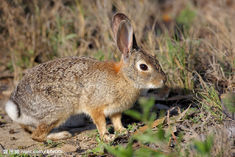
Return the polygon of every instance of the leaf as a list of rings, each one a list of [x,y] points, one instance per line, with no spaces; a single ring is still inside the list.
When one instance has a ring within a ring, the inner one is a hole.
[[[198,152],[202,154],[210,154],[210,153],[212,146],[213,142],[213,138],[212,136],[208,136],[206,140],[204,141],[195,141],[194,144],[195,147]]]
[[[144,157],[144,156],[148,157],[152,156],[157,157],[165,157],[167,156],[162,153],[155,150],[153,150],[149,148],[150,149],[145,148],[141,148],[134,153],[134,156],[139,157]]]
[[[65,39],[68,40],[76,37],[78,35],[74,34],[70,34],[66,36]]]
[[[105,145],[105,147],[109,153],[110,153],[115,156],[120,157],[126,157],[133,156],[133,153],[132,142],[128,144],[127,147],[126,147],[119,145],[114,147],[114,146]]]
[[[128,110],[124,112],[126,114],[137,120],[141,120],[142,115],[138,112],[133,110]]]

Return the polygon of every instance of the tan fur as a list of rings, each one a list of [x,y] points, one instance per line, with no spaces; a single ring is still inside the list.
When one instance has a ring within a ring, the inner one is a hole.
[[[104,113],[105,105],[97,108],[90,109],[90,115],[93,120],[93,121],[97,127],[99,133],[102,138],[105,134],[106,132],[106,124],[105,117]]]
[[[143,88],[156,88],[161,87],[166,80],[166,77],[156,59],[137,47],[137,42],[132,40],[133,33],[133,29],[130,22],[124,14],[117,13],[113,18],[114,24],[114,34],[117,45],[122,52],[122,57],[121,61],[117,63],[110,61],[101,62],[91,58],[81,57],[70,57],[57,59],[38,65],[27,72],[12,94],[10,99],[14,104],[10,103],[10,108],[17,110],[19,115],[12,116],[21,124],[25,125],[29,124],[36,128],[32,134],[32,139],[39,141],[46,140],[48,134],[53,128],[58,126],[73,114],[85,113],[90,116],[96,125],[101,137],[105,140],[110,139],[107,134],[105,117],[110,117],[114,125],[115,131],[123,131],[124,129],[121,123],[121,113],[129,108],[134,104]],[[152,70],[146,71],[139,70],[139,61],[142,61]],[[57,140],[60,138],[69,137],[69,134],[58,134],[50,137]],[[120,21],[122,24],[119,26]]]
[[[112,122],[114,126],[114,129],[117,131],[121,131],[119,132],[125,131],[125,129],[122,124],[121,121],[122,114],[121,113],[117,113],[115,114],[110,117]]]

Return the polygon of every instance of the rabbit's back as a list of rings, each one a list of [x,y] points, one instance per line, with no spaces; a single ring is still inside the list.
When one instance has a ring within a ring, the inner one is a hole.
[[[137,98],[138,92],[135,90],[131,90],[130,83],[124,80],[115,70],[115,63],[111,62],[100,62],[94,59],[82,57],[70,57],[66,58],[54,60],[37,66],[29,70],[18,85],[11,97],[11,100],[19,105],[21,112],[31,116],[38,120],[45,119],[53,119],[56,115],[67,116],[75,113],[84,112],[86,113],[90,108],[94,108],[103,105],[114,104],[107,110],[107,114],[114,111],[118,111],[119,108],[123,110],[129,107],[130,101],[127,97],[134,94]],[[123,93],[123,91],[129,91],[129,93]],[[121,105],[124,107],[116,107]]]
[[[73,112],[73,108],[74,104],[79,102],[79,97],[81,93],[83,86],[84,78],[90,74],[89,69],[93,67],[93,64],[96,64],[97,61],[90,58],[78,57],[68,57],[66,58],[58,59],[41,64],[27,71],[27,72],[23,78],[19,83],[14,91],[11,96],[11,100],[19,106],[20,112],[24,113],[37,119],[45,119],[50,118],[46,116],[54,117],[53,113],[57,114],[62,113],[69,113]]]

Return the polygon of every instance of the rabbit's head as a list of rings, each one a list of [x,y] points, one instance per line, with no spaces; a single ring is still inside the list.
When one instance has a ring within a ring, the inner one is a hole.
[[[121,51],[122,55],[122,73],[130,80],[132,80],[136,88],[143,89],[155,88],[159,88],[163,86],[166,81],[166,76],[162,70],[156,58],[150,55],[140,48],[138,46],[133,32],[133,28],[130,21],[127,16],[121,13],[117,13],[113,16],[112,23],[112,28],[114,35],[115,40],[118,48]]]

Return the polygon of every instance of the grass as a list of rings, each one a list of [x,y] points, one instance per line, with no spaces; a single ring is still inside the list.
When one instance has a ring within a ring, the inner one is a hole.
[[[48,141],[44,142],[44,146],[48,148],[53,148],[58,147],[63,143],[53,141],[51,140],[46,140]]]
[[[201,98],[199,101],[199,103],[201,103],[203,109],[204,109],[210,113],[216,118],[217,118],[222,121],[223,120],[223,116],[221,102],[219,98],[218,92],[215,90],[213,86],[209,87],[210,86],[206,86],[205,90],[199,93],[199,94]]]
[[[164,123],[157,129],[149,129],[141,135],[129,137],[128,144],[115,146],[98,141],[98,146],[90,153],[101,155],[106,153],[118,156],[144,155],[149,156],[210,156],[213,152],[215,147],[221,148],[213,143],[217,137],[209,135],[209,127],[222,124],[225,118],[221,104],[221,95],[232,93],[234,89],[235,49],[234,20],[233,16],[234,2],[222,1],[204,2],[203,0],[193,1],[182,0],[169,2],[136,0],[130,1],[85,1],[79,0],[43,1],[3,0],[0,6],[0,65],[5,67],[4,69],[12,74],[16,83],[22,78],[26,69],[58,57],[73,56],[89,56],[101,61],[111,59],[116,61],[120,58],[120,54],[115,46],[110,25],[111,16],[117,11],[125,12],[132,21],[138,44],[148,52],[156,56],[168,78],[167,85],[178,95],[194,94],[194,99],[189,102],[176,102],[171,106],[184,106],[178,114],[182,114],[185,107],[191,104],[190,108],[182,119],[169,125]],[[158,112],[153,112],[154,100],[140,99],[141,112],[130,110],[125,113],[149,126],[159,117]],[[231,105],[234,101],[231,97],[223,102],[233,114],[235,108]],[[138,123],[128,125],[128,130],[133,131],[139,128]],[[178,143],[172,142],[172,131],[175,127],[179,131],[174,132]],[[198,139],[199,135],[209,136],[205,141]],[[55,143],[48,142],[48,146],[54,146]],[[174,147],[167,145],[170,140]],[[139,146],[134,147],[137,142]]]
[[[213,138],[212,136],[208,136],[205,141],[201,142],[203,141],[196,141],[194,142],[194,146],[198,153],[199,153],[203,156],[210,156],[211,152],[211,150],[213,143]]]

